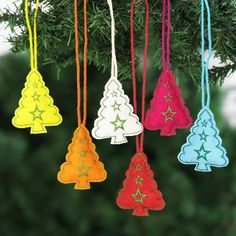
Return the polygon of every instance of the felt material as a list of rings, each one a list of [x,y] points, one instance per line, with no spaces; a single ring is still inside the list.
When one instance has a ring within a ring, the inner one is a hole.
[[[133,209],[133,215],[138,216],[149,216],[149,210],[158,211],[164,209],[165,205],[165,201],[163,199],[162,193],[158,189],[158,185],[154,179],[154,175],[148,163],[146,155],[142,152],[137,152],[132,158],[130,163],[129,168],[126,172],[126,178],[123,183],[123,188],[119,191],[118,196],[116,202],[119,207],[125,209]]]
[[[176,135],[176,128],[186,128],[192,125],[192,119],[190,116],[189,110],[185,107],[183,99],[181,95],[181,91],[177,85],[174,76],[170,70],[165,69],[161,75],[156,87],[154,93],[153,97],[151,101],[151,106],[148,110],[146,114],[145,121],[144,125],[146,129],[153,130],[161,130],[160,135],[165,136],[169,136]]]
[[[57,176],[58,180],[62,183],[67,184],[71,183],[75,183],[74,189],[79,190],[83,190],[90,189],[90,182],[101,182],[105,180],[108,175],[104,169],[104,165],[99,161],[99,157],[95,150],[96,148],[90,136],[89,132],[82,123],[76,130],[73,138],[71,143],[68,148],[68,152],[66,156],[66,161],[62,164]]]
[[[229,161],[225,150],[222,146],[222,140],[219,135],[219,130],[217,129],[213,114],[209,108],[205,107],[199,112],[197,119],[192,127],[189,135],[187,138],[187,142],[182,147],[180,154],[178,155],[178,159],[181,163],[191,165],[196,165],[195,168],[196,171],[209,172],[211,171],[211,166],[216,167],[224,167],[228,165]]]
[[[153,130],[160,130],[160,136],[171,136],[176,135],[176,128],[185,128],[189,127],[192,123],[192,119],[187,108],[185,107],[181,92],[176,83],[174,76],[170,70],[170,47],[171,25],[171,0],[163,0],[162,19],[162,63],[163,71],[158,82],[156,87],[154,91],[153,99],[151,101],[151,108],[147,111],[144,125],[146,129]],[[167,33],[166,30],[166,23],[167,25]],[[166,20],[166,14],[167,16],[167,23]]]
[[[101,107],[98,112],[98,117],[94,123],[94,127],[92,130],[92,134],[94,138],[98,139],[111,138],[111,144],[121,144],[127,142],[126,136],[133,136],[137,135],[142,132],[143,129],[141,124],[138,119],[137,115],[133,114],[133,107],[130,105],[128,96],[124,94],[121,83],[115,78],[110,78],[105,87],[104,96],[100,103]]]
[[[28,75],[26,81],[24,88],[22,91],[22,96],[19,102],[19,107],[15,110],[15,115],[12,120],[13,125],[18,128],[31,128],[30,133],[35,134],[47,133],[46,126],[54,126],[58,125],[62,122],[62,118],[57,107],[53,103],[53,98],[49,95],[49,91],[44,82],[41,75],[38,71],[33,69]]]
[[[189,165],[196,165],[195,168],[196,171],[207,172],[211,172],[211,167],[224,167],[228,165],[229,161],[226,155],[226,150],[222,146],[222,141],[219,135],[219,130],[217,129],[213,114],[210,109],[210,97],[209,75],[208,71],[210,58],[212,53],[211,25],[211,18],[210,9],[209,5],[208,0],[201,0],[201,29],[202,47],[201,51],[202,55],[202,70],[201,87],[202,94],[201,98],[202,102],[202,108],[198,115],[198,117],[191,129],[190,135],[187,138],[187,142],[182,146],[180,154],[178,155],[178,159],[181,163]],[[206,63],[204,59],[205,45],[205,29],[204,25],[205,19],[205,6],[207,10],[207,14],[208,46],[209,47],[208,54],[206,61]]]
[[[12,124],[17,128],[31,128],[30,133],[33,134],[38,134],[47,133],[46,126],[57,126],[62,122],[62,118],[57,107],[53,104],[53,100],[49,93],[49,89],[46,87],[41,75],[38,71],[37,54],[37,19],[39,3],[39,0],[35,0],[35,7],[33,25],[33,31],[30,24],[29,11],[28,0],[25,0],[25,16],[27,27],[29,34],[30,56],[31,71],[29,73],[26,80],[25,86],[22,91],[22,96],[19,101],[19,107],[15,111],[15,115],[12,120]]]
[[[83,71],[83,116],[82,118],[81,105],[81,101],[82,93],[81,95],[80,66],[79,48],[78,17],[78,0],[74,0],[75,30],[75,44],[76,68],[77,90],[77,109],[78,127],[74,133],[74,136],[71,143],[68,148],[68,152],[66,156],[66,161],[62,164],[57,176],[58,181],[65,184],[75,183],[74,189],[79,190],[85,190],[90,189],[90,182],[101,182],[105,180],[107,176],[103,163],[99,161],[99,157],[95,150],[96,148],[91,139],[90,134],[86,127],[87,113],[87,47],[88,43],[87,20],[87,0],[84,0],[84,51],[83,60],[84,64]]]
[[[115,23],[112,2],[111,0],[107,0],[109,6],[111,18],[111,52],[112,56],[111,67],[111,76],[105,86],[105,90],[103,94],[103,97],[100,102],[101,107],[98,111],[98,118],[95,120],[93,129],[92,130],[92,136],[97,139],[102,139],[111,138],[111,144],[120,144],[128,142],[126,136],[134,136],[140,134],[143,130],[142,124],[139,122],[139,118],[134,112],[132,105],[130,104],[128,96],[123,92],[122,85],[118,80],[117,62],[115,48]]]

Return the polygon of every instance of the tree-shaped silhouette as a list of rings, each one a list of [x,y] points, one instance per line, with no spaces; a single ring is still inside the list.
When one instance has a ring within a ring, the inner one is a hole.
[[[104,168],[103,163],[99,161],[99,157],[95,150],[95,146],[92,141],[89,132],[82,123],[76,130],[73,138],[71,143],[68,148],[68,152],[66,156],[66,161],[62,164],[59,172],[58,173],[58,180],[62,183],[67,184],[71,183],[75,183],[74,188],[80,190],[90,189],[90,182],[101,182],[106,179],[107,174]]]
[[[126,178],[123,183],[123,188],[119,191],[118,196],[116,202],[119,207],[125,209],[133,209],[133,215],[138,216],[149,216],[148,210],[161,210],[165,207],[165,203],[163,199],[162,194],[158,189],[157,183],[154,179],[154,175],[148,163],[146,155],[142,152],[137,152],[132,158],[130,163],[129,168],[126,172]]]
[[[58,125],[62,122],[62,118],[57,107],[53,103],[53,98],[49,95],[49,91],[44,82],[40,74],[37,70],[33,70],[28,74],[24,88],[22,91],[22,96],[19,102],[19,107],[15,110],[15,115],[12,120],[13,125],[18,128],[31,128],[30,134],[38,134],[47,132],[46,126],[54,126]]]
[[[160,135],[165,136],[169,136],[176,135],[176,128],[186,128],[192,125],[192,119],[188,110],[184,105],[184,101],[181,95],[181,91],[178,87],[175,80],[174,76],[170,70],[166,69],[162,73],[155,89],[153,97],[151,101],[151,106],[146,114],[144,128],[151,130],[161,130]]]
[[[101,106],[98,112],[98,117],[94,123],[94,127],[92,130],[92,134],[94,138],[99,139],[111,138],[111,144],[121,144],[127,142],[126,136],[133,136],[137,135],[142,132],[143,128],[141,123],[139,122],[139,118],[133,112],[133,107],[130,105],[128,96],[124,94],[124,92],[120,83],[117,79],[111,77],[108,81],[105,87],[104,96],[100,101]]]
[[[189,135],[187,138],[187,142],[182,147],[180,154],[178,155],[178,159],[181,163],[191,165],[196,165],[195,169],[196,171],[209,172],[211,171],[211,166],[216,167],[223,167],[227,166],[229,161],[225,150],[222,146],[222,140],[219,135],[219,130],[217,129],[213,114],[209,108],[205,107],[199,112],[197,119],[192,127]]]

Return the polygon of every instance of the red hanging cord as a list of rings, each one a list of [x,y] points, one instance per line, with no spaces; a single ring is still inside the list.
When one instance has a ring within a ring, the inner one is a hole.
[[[170,0],[163,0],[162,18],[162,63],[163,69],[165,68],[170,69],[170,40],[171,22],[171,14],[170,10],[171,8],[171,4]],[[167,15],[168,13],[167,20],[167,40],[165,40],[166,30],[165,32],[166,18],[166,4],[167,6]]]
[[[141,116],[141,123],[144,124],[145,112],[145,103],[146,83],[147,62],[148,41],[148,33],[149,13],[149,7],[148,0],[145,0],[146,10],[145,32],[145,44],[144,48],[143,65],[143,69],[142,90],[142,95]],[[134,111],[137,115],[138,112],[137,107],[137,84],[135,70],[135,57],[134,36],[134,10],[136,2],[136,0],[133,0],[131,7],[130,19],[130,23],[131,43],[131,52],[132,72],[133,93],[133,99]],[[136,150],[139,151],[143,151],[144,137],[144,131],[139,135],[141,136],[136,136]]]

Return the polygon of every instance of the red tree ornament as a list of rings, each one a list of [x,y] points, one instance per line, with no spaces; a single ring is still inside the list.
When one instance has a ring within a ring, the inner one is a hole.
[[[162,193],[158,190],[158,185],[154,179],[154,175],[148,163],[146,155],[142,152],[137,152],[132,158],[130,163],[129,168],[126,172],[126,178],[123,183],[123,188],[119,191],[118,196],[116,202],[119,207],[123,209],[133,209],[133,215],[138,216],[149,216],[148,210],[156,210],[154,211],[162,210],[165,206],[165,202],[163,199]]]
[[[161,130],[160,135],[165,136],[171,136],[176,134],[176,128],[186,128],[192,125],[192,119],[190,116],[189,110],[185,107],[183,98],[182,98],[180,89],[177,85],[173,74],[169,69],[165,69],[162,73],[160,78],[154,91],[154,95],[151,101],[151,106],[146,114],[145,121],[144,125],[146,129],[153,130]]]

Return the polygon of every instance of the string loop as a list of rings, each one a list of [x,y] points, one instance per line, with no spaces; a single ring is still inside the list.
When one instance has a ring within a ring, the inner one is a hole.
[[[84,78],[83,85],[83,120],[82,122],[81,107],[81,92],[80,71],[80,64],[79,47],[79,43],[78,22],[78,0],[74,0],[74,7],[75,25],[74,23],[75,29],[75,44],[76,64],[77,84],[77,107],[78,127],[81,123],[84,125],[86,124],[87,114],[87,54],[88,42],[87,21],[87,0],[84,0],[84,51],[83,60],[84,64],[83,69],[83,74]]]
[[[109,6],[110,13],[111,19],[111,51],[112,58],[111,67],[111,75],[112,77],[117,79],[118,76],[117,61],[115,47],[115,24],[114,13],[113,9],[112,0],[107,0],[107,2]]]
[[[162,19],[162,63],[163,69],[170,69],[170,43],[171,25],[171,4],[170,0],[163,0]],[[167,40],[166,37],[166,28],[165,30],[166,22],[166,6],[167,8]]]
[[[212,47],[211,28],[211,16],[210,9],[209,5],[208,0],[202,0],[201,3],[201,34],[202,46],[201,50],[202,64],[202,76],[201,80],[202,98],[202,107],[206,107],[205,106],[209,107],[210,105],[210,96],[209,75],[208,69],[209,67],[209,63],[212,53]],[[205,20],[205,7],[206,6],[207,12],[207,16],[208,36],[208,53],[206,61],[206,64],[204,60],[205,44],[204,22]]]
[[[149,31],[149,5],[148,0],[145,0],[146,11],[145,24],[145,43],[144,48],[143,65],[143,69],[142,90],[142,95],[141,116],[141,123],[144,124],[145,112],[145,103],[146,83],[147,62],[147,58]],[[134,113],[136,114],[138,113],[137,106],[137,85],[135,69],[135,57],[134,36],[134,7],[135,9],[136,0],[133,0],[132,3],[131,8],[130,19],[130,23],[131,43],[131,55],[132,69],[133,95]],[[137,152],[139,151],[143,151],[144,135],[144,129],[143,132],[138,136],[136,136],[136,148]]]
[[[37,20],[39,4],[39,0],[36,0],[35,3],[35,7],[33,25],[33,32],[32,29],[29,16],[29,4],[28,0],[25,0],[25,15],[26,23],[29,34],[30,55],[30,58],[31,70],[35,69],[36,70],[38,69],[37,54]]]

